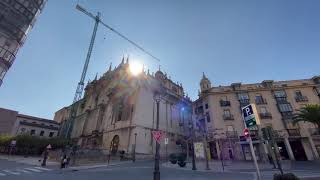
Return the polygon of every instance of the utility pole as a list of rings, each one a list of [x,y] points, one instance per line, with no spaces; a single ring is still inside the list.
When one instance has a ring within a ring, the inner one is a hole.
[[[159,152],[160,148],[160,142],[157,142],[156,140],[156,147],[155,162],[154,171],[154,175],[153,179],[156,180],[160,180],[160,169],[159,165],[160,161],[160,156]],[[159,131],[159,108],[161,97],[161,96],[158,92],[156,95],[155,93],[154,99],[156,102],[157,109],[156,118],[157,118],[156,121],[156,130]]]

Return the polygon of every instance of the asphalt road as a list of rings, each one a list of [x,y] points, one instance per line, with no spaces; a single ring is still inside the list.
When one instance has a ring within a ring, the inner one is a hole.
[[[153,169],[154,165],[153,162],[139,162],[134,163],[130,162],[124,164],[97,168],[77,170],[67,169],[61,170],[56,167],[49,167],[43,168],[38,166],[21,164],[21,163],[12,162],[5,160],[0,160],[0,180],[58,180],[104,180],[108,179],[117,180],[153,180]],[[210,180],[214,179],[219,180],[255,180],[254,169],[250,172],[236,171],[223,173],[221,172],[214,172],[194,171],[184,168],[169,168],[161,166],[160,168],[161,172],[161,180]],[[311,176],[320,175],[320,171],[312,167],[307,167],[306,169],[294,170],[294,173],[303,176]],[[272,180],[273,174],[278,172],[277,171],[262,171],[263,180]],[[316,163],[313,167],[319,167]],[[319,178],[312,178],[312,180],[319,179]]]

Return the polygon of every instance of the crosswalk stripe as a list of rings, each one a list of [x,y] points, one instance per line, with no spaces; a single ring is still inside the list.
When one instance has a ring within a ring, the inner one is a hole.
[[[8,170],[3,170],[3,171],[8,173],[11,174],[16,175],[20,175],[20,173],[19,172],[15,172]]]
[[[29,170],[35,172],[43,172],[39,170],[38,169],[30,168],[29,168],[25,168],[23,169]]]
[[[6,174],[0,173],[0,176],[6,176]]]
[[[34,167],[34,168],[47,171],[51,171],[51,169],[40,167]]]
[[[21,169],[16,170],[24,173],[31,174],[31,172]]]

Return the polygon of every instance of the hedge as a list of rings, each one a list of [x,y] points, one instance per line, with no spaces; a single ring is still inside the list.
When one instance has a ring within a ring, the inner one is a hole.
[[[16,145],[13,151],[14,154],[25,155],[40,155],[44,150],[48,144],[51,144],[52,149],[60,149],[71,143],[67,140],[62,138],[57,137],[53,138],[42,138],[34,136],[26,135],[10,136],[6,135],[2,135],[1,137],[0,135],[0,146],[2,150],[2,152],[8,152],[9,148],[10,145],[12,140],[16,140]]]

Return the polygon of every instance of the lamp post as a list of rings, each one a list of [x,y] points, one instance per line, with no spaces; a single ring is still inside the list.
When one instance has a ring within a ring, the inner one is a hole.
[[[189,128],[191,139],[192,156],[192,170],[197,170],[196,168],[195,159],[194,144],[194,132],[193,125],[192,121],[189,121]]]
[[[154,175],[154,180],[160,180],[160,173],[159,166],[160,154],[159,156],[160,143],[156,142],[156,151],[155,158]],[[159,128],[159,106],[161,98],[161,95],[158,93],[157,92],[154,96],[154,100],[156,101],[157,108],[156,119],[157,117],[156,122],[156,129],[158,132]]]
[[[210,170],[208,157],[207,146],[208,142],[207,144],[207,126],[206,122],[207,124],[207,120],[208,119],[204,118],[204,123],[203,138],[204,150],[206,162],[206,170]],[[203,116],[204,117],[205,117],[204,113]]]
[[[133,134],[135,135],[135,140],[133,152],[133,162],[135,162],[136,158],[136,141],[137,133]]]

